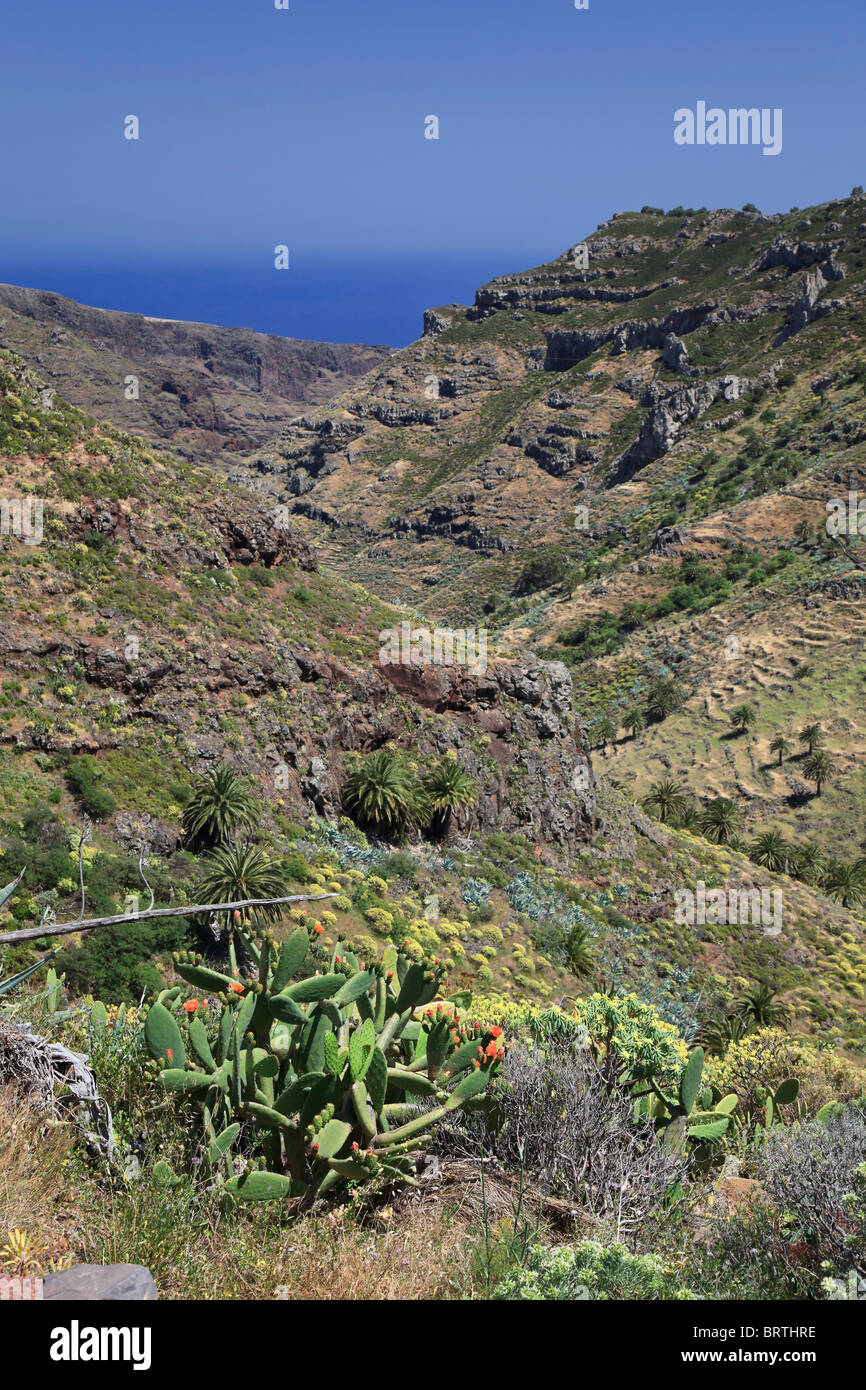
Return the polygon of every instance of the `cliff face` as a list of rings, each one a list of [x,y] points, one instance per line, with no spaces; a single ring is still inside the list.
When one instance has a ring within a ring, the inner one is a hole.
[[[27,364],[38,370],[50,386],[79,408],[173,450],[176,455],[197,462],[224,464],[260,446],[294,416],[344,390],[349,383],[381,363],[392,350],[382,346],[318,343],[262,334],[246,329],[157,319],[85,306],[51,292],[0,285],[0,346],[16,352]]]

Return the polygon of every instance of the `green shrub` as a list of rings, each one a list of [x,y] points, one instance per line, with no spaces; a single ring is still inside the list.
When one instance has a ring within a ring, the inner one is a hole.
[[[113,797],[101,784],[101,774],[94,758],[89,754],[72,760],[67,767],[66,772],[67,783],[86,813],[95,820],[102,820],[112,815],[116,808],[116,803]]]
[[[622,1243],[606,1246],[596,1241],[585,1241],[575,1246],[561,1246],[551,1249],[538,1245],[533,1248],[524,1266],[508,1274],[497,1287],[493,1297],[498,1300],[525,1301],[693,1300],[697,1297],[657,1255],[632,1255]]]

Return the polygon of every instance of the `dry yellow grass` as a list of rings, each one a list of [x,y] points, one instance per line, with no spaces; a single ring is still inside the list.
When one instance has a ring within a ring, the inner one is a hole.
[[[62,1262],[67,1255],[68,1240],[64,1232],[67,1216],[67,1187],[65,1164],[73,1139],[67,1125],[48,1122],[11,1087],[0,1089],[0,1269],[9,1274],[38,1274]]]

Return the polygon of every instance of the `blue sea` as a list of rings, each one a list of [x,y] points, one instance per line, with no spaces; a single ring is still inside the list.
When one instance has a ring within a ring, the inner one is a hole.
[[[496,275],[521,269],[545,258],[538,252],[471,254],[460,257],[370,258],[351,261],[293,255],[290,269],[278,272],[267,261],[251,270],[249,257],[237,264],[159,264],[133,260],[120,264],[84,260],[50,263],[44,256],[30,260],[24,256],[0,258],[0,282],[54,291],[87,305],[165,318],[249,328],[282,336],[323,341],[381,344],[402,347],[421,336],[425,308],[454,302],[472,304],[476,288]]]

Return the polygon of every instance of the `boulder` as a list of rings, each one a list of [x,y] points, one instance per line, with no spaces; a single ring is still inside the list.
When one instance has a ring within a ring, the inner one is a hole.
[[[143,1266],[131,1264],[99,1265],[86,1264],[46,1275],[43,1284],[43,1299],[50,1301],[156,1301],[159,1296],[151,1273]]]

